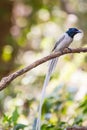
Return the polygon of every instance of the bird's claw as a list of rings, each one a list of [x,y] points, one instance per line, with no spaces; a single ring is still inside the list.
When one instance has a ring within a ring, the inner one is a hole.
[[[72,51],[72,49],[68,47],[66,47],[71,53]]]

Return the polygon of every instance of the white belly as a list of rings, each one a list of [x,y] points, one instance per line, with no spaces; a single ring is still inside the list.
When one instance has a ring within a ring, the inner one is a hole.
[[[65,37],[58,45],[55,50],[57,51],[61,50],[62,51],[67,47],[70,45],[73,40],[70,36],[67,36],[69,35],[65,33],[65,35],[64,33]]]

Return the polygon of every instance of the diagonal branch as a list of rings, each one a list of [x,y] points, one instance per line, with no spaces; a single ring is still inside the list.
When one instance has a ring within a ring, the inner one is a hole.
[[[72,49],[72,51],[71,51],[67,49],[66,51],[66,48],[63,52],[62,54],[62,52],[58,52],[52,53],[49,55],[38,60],[26,67],[11,74],[6,77],[3,77],[0,82],[0,91],[4,89],[5,87],[6,89],[7,84],[8,84],[16,78],[21,75],[32,69],[45,62],[56,57],[58,57],[66,54],[73,53],[87,52],[87,48],[78,48],[76,49]]]

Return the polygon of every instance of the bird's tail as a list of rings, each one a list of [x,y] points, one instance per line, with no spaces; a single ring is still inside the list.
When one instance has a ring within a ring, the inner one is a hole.
[[[59,58],[55,58],[51,60],[50,60],[48,72],[45,79],[42,90],[41,96],[39,109],[37,122],[36,125],[36,130],[40,130],[40,128],[41,122],[40,124],[41,116],[42,106],[44,101],[46,90],[46,88],[50,79],[51,75],[53,72],[56,66],[58,59]]]

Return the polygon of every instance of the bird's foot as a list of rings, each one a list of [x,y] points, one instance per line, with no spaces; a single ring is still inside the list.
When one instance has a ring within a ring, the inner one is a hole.
[[[71,53],[72,51],[72,49],[68,47],[65,48],[68,49]]]

